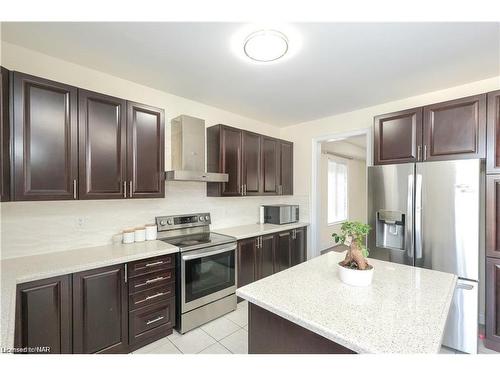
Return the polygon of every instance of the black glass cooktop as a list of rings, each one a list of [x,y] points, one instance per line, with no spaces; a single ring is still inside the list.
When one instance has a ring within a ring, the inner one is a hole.
[[[235,238],[219,234],[217,233],[210,232],[206,233],[201,233],[169,238],[162,239],[162,241],[166,242],[174,246],[179,247],[183,251],[212,246],[236,241]]]

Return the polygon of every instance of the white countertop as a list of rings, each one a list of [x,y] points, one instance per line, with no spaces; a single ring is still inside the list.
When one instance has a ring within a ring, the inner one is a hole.
[[[345,257],[344,253],[331,252],[238,289],[237,295],[257,305],[358,353],[439,353],[444,330],[457,279],[455,275],[441,272],[370,259],[369,263],[374,266],[374,277],[372,285],[365,287],[352,287],[342,283],[338,277],[337,263]]]
[[[234,237],[239,240],[283,231],[289,230],[302,227],[309,226],[309,223],[301,222],[296,223],[286,224],[281,225],[271,224],[254,224],[244,225],[226,228],[213,229],[213,233],[214,232]]]
[[[137,260],[162,255],[178,252],[178,248],[164,242],[156,240],[130,244],[113,244],[95,247],[78,249],[3,260],[0,262],[1,276],[1,346],[7,348],[13,347],[14,342],[16,284],[58,276]]]

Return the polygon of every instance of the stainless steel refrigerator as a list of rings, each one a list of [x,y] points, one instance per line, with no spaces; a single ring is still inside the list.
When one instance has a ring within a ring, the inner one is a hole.
[[[481,160],[442,161],[375,166],[368,168],[368,221],[372,228],[368,241],[370,257],[383,260],[452,273],[459,277],[448,319],[443,345],[468,353],[477,353],[479,249],[480,238]]]

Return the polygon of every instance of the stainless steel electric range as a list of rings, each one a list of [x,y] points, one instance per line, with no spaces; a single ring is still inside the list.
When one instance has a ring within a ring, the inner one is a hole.
[[[218,317],[236,309],[236,239],[232,237],[210,232],[211,217],[209,213],[200,213],[196,214],[155,217],[158,228],[158,239],[180,248],[176,264],[176,328],[180,333],[184,333]]]

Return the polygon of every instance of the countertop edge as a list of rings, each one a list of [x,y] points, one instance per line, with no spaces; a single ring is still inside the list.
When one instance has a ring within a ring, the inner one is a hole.
[[[251,224],[239,226],[213,229],[213,232],[230,236],[234,237],[238,240],[255,237],[257,236],[280,232],[303,227],[309,227],[311,223],[305,222],[295,222],[297,223],[284,224],[280,225],[276,224]],[[249,233],[241,234],[235,234],[230,232],[243,227],[249,227]],[[272,228],[261,229],[263,225],[273,225]],[[251,225],[256,225],[255,231],[250,230]],[[260,226],[261,228],[257,227]]]

